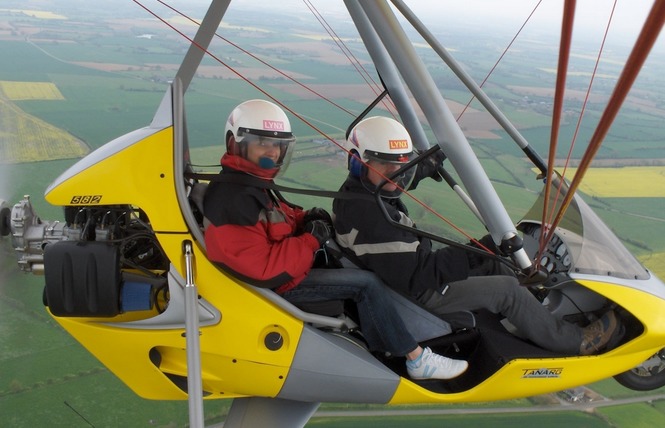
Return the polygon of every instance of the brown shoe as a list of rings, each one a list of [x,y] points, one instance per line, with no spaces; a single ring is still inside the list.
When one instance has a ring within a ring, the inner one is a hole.
[[[608,342],[619,325],[615,312],[611,310],[602,315],[603,316],[583,329],[583,339],[580,348],[579,355],[590,355],[599,352]]]

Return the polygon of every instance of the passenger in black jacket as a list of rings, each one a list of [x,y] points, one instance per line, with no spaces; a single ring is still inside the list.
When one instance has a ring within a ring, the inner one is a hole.
[[[445,318],[445,314],[483,309],[505,316],[524,336],[543,348],[571,355],[589,355],[602,350],[617,329],[618,319],[613,311],[609,311],[596,321],[584,328],[557,318],[540,303],[527,288],[520,286],[516,277],[509,271],[496,268],[499,264],[476,263],[478,258],[455,246],[433,250],[431,241],[411,231],[395,227],[386,220],[377,202],[370,198],[338,199],[333,201],[334,223],[339,245],[353,253],[365,268],[372,270],[390,287],[413,298],[429,311]],[[373,194],[381,183],[415,155],[409,134],[401,124],[393,119],[378,116],[364,119],[355,126],[349,135],[347,146],[349,150],[349,175],[339,191],[363,194]],[[409,226],[415,226],[400,198],[402,189],[414,188],[418,180],[435,174],[444,157],[440,151],[407,171],[381,187],[381,196],[391,220]]]

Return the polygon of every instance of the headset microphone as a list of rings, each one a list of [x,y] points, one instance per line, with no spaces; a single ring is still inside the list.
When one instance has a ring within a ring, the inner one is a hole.
[[[276,167],[276,166],[275,162],[271,159],[266,157],[261,157],[259,160],[258,164],[260,168],[267,169],[272,169]]]

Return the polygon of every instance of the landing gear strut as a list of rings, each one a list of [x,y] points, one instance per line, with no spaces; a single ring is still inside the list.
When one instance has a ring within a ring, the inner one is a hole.
[[[631,370],[624,372],[614,377],[620,384],[628,388],[639,391],[647,391],[656,389],[665,386],[665,347],[651,357]]]

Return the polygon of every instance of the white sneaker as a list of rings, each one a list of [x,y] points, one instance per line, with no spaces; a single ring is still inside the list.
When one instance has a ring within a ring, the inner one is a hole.
[[[466,371],[468,367],[467,361],[461,360],[457,360],[449,358],[433,353],[430,348],[424,348],[423,352],[419,358],[413,361],[407,360],[407,372],[412,379],[451,379],[460,375]]]

